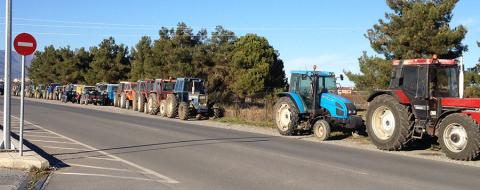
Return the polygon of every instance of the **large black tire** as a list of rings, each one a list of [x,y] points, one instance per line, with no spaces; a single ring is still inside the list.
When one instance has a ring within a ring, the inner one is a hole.
[[[321,119],[316,121],[313,126],[313,132],[316,137],[321,141],[325,141],[329,139],[331,130],[330,124],[325,120]]]
[[[166,116],[169,118],[175,118],[178,114],[178,101],[174,94],[168,94],[166,100],[167,104],[166,111]]]
[[[369,104],[366,121],[367,125],[367,130],[369,137],[378,149],[391,151],[395,150],[399,150],[405,147],[405,146],[411,137],[410,133],[413,128],[414,122],[414,116],[407,106],[401,104],[393,97],[389,95],[380,95],[371,102]],[[393,119],[385,121],[381,119],[374,119],[374,114],[376,117],[379,113],[388,114]]]
[[[117,94],[114,95],[113,106],[115,107],[119,107],[119,100],[117,99],[119,99],[117,95]]]
[[[145,103],[144,98],[143,96],[138,96],[137,101],[137,108],[139,112],[145,112],[144,107],[145,107]]]
[[[444,118],[438,126],[438,139],[440,146],[442,150],[449,158],[457,160],[463,160],[468,161],[476,159],[480,154],[480,126],[469,116],[465,114],[459,113],[454,113]]]
[[[280,134],[288,136],[293,135],[298,124],[299,118],[299,113],[298,109],[294,103],[290,98],[286,97],[281,97],[276,103],[274,107],[274,111],[275,121],[274,121]]]
[[[179,119],[184,120],[188,120],[189,118],[190,111],[189,110],[189,106],[187,102],[181,102],[178,107],[178,113]]]
[[[156,115],[158,113],[157,98],[155,94],[150,94],[149,97],[147,104],[147,112],[152,115]]]

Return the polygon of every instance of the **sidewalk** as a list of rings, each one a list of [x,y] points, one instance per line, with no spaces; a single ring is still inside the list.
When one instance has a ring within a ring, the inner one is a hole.
[[[18,189],[18,188],[22,182],[26,179],[27,175],[27,171],[25,171],[14,169],[0,168],[0,190],[7,190]]]

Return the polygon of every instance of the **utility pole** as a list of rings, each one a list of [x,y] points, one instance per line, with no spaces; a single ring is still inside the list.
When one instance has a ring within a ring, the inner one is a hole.
[[[11,95],[10,90],[11,84],[10,86],[11,63],[11,47],[12,35],[11,37],[12,30],[11,26],[12,18],[12,0],[6,0],[5,32],[5,57],[4,80],[4,112],[3,119],[4,117],[3,126],[4,138],[3,145],[3,149],[7,150],[11,150],[10,129],[10,123],[11,125],[10,116],[10,110],[11,112],[10,103],[10,97]]]

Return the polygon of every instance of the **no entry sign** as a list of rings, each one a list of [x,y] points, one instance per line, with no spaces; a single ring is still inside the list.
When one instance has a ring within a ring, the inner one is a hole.
[[[18,53],[25,56],[30,55],[35,52],[37,45],[35,38],[31,35],[27,33],[21,33],[16,36],[14,40],[14,47],[17,52]]]

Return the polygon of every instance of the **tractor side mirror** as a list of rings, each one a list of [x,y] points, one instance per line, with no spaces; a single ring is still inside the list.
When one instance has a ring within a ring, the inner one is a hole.
[[[344,79],[344,78],[343,74],[340,74],[340,80],[343,81]]]

